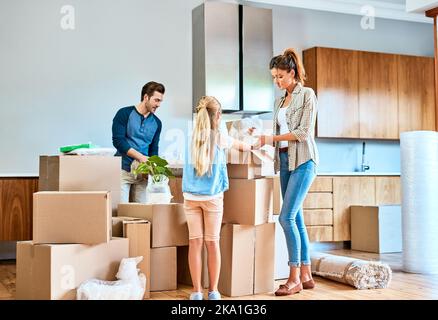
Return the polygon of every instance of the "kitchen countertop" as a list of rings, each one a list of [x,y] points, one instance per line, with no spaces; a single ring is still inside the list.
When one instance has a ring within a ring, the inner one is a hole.
[[[320,176],[400,176],[400,173],[396,172],[318,172],[317,175]],[[38,177],[38,173],[24,174],[17,174],[10,173],[6,174],[0,174],[0,178],[27,178]],[[176,166],[172,166],[171,169],[176,176],[182,176],[182,168]]]
[[[400,172],[318,172],[317,175],[320,176],[400,176]]]
[[[0,178],[38,178],[39,174],[37,173],[4,173],[0,173]]]

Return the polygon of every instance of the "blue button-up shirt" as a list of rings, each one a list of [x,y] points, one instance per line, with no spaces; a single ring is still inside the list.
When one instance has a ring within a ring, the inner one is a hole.
[[[117,151],[116,156],[122,156],[122,169],[129,172],[131,164],[134,159],[127,155],[127,151],[132,148],[146,156],[158,155],[158,146],[162,125],[158,117],[151,113],[145,118],[144,115],[140,114],[134,106],[121,108],[114,117],[112,128],[112,136],[113,144]]]

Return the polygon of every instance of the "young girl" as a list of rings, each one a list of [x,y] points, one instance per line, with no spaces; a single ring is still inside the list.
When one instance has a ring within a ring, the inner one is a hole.
[[[193,286],[193,292],[190,296],[190,300],[203,300],[201,281],[202,261],[201,257],[204,240],[206,245],[208,258],[209,287],[208,300],[219,300],[221,296],[217,288],[219,278],[221,259],[219,239],[223,213],[223,192],[228,190],[229,186],[226,163],[225,148],[235,148],[245,152],[251,150],[252,146],[229,137],[224,131],[220,130],[221,112],[221,106],[216,98],[208,96],[201,98],[196,109],[196,117],[192,136],[191,147],[186,153],[186,161],[183,173],[183,179],[184,207],[187,219],[189,234],[189,251],[188,255],[189,265]]]

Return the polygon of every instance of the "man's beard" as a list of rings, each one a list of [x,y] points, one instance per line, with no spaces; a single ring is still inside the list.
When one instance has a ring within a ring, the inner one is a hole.
[[[148,112],[155,113],[156,109],[156,107],[151,106],[147,104],[146,105],[146,109]]]

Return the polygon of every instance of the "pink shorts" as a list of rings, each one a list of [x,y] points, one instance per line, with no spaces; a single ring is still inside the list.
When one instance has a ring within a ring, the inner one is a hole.
[[[206,241],[216,241],[220,239],[220,231],[222,222],[223,210],[223,197],[205,201],[200,201],[184,200],[184,208],[187,220],[189,233],[189,239],[195,239],[202,238]]]

